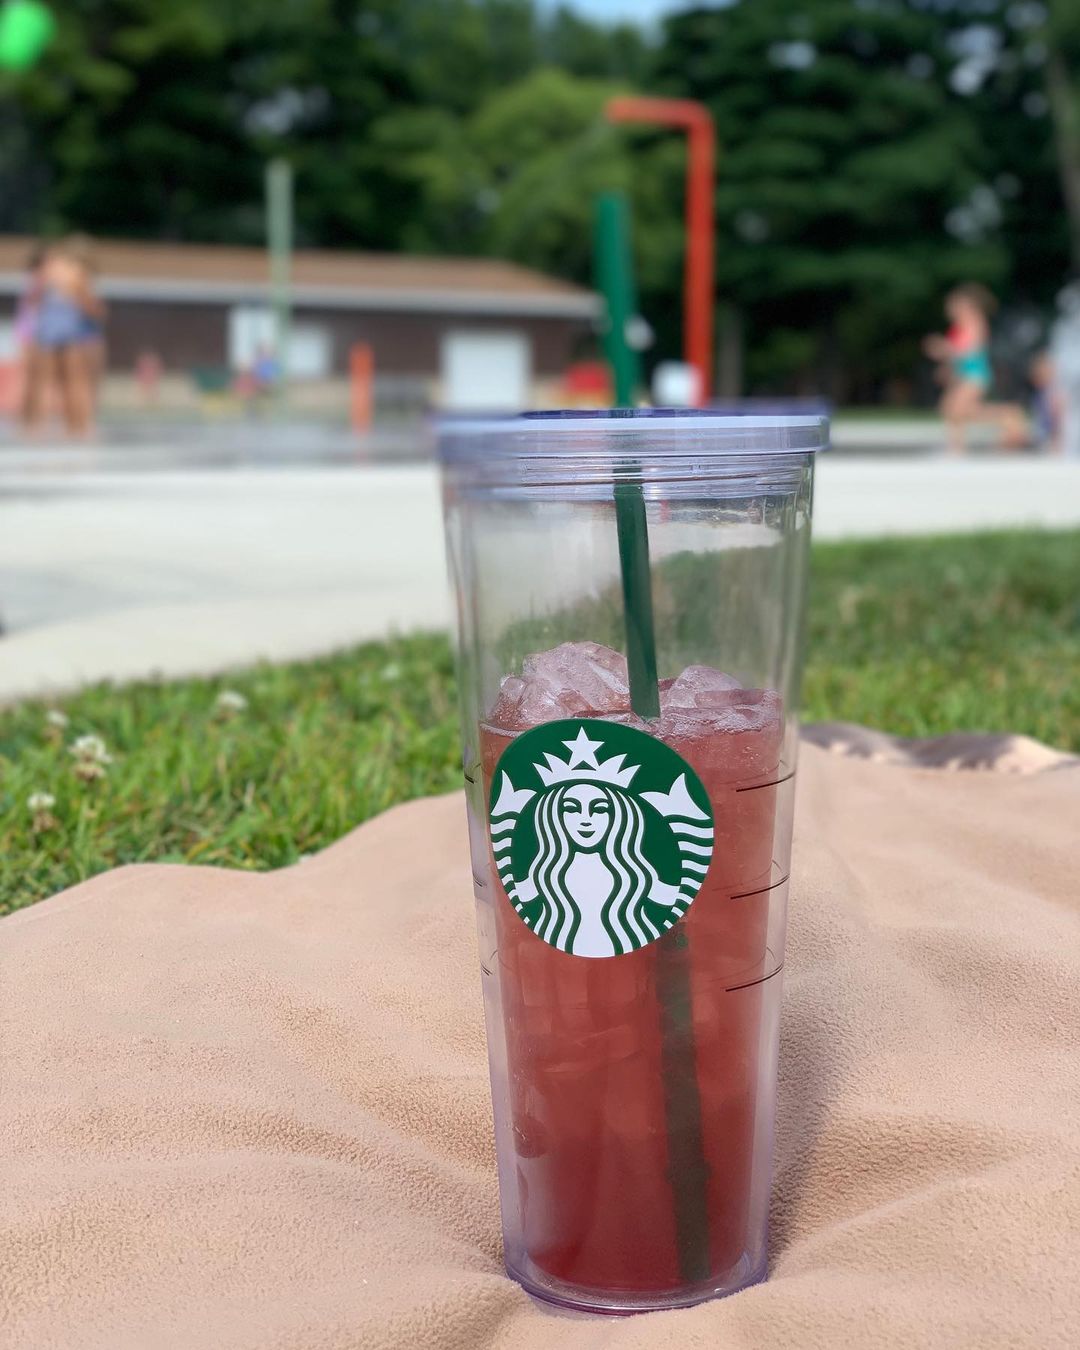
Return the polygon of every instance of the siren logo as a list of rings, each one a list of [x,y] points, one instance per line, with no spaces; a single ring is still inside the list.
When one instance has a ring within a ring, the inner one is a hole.
[[[490,805],[491,842],[499,878],[516,912],[539,938],[561,951],[585,957],[609,957],[628,953],[656,940],[684,915],[700,889],[712,857],[714,834],[712,811],[706,791],[691,767],[670,746],[635,728],[592,719],[570,719],[546,724],[514,738],[501,757],[493,777]]]

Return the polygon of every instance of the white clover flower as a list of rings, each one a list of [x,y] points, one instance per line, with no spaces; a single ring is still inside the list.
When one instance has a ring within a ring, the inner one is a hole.
[[[230,715],[242,712],[248,707],[248,699],[238,691],[230,689],[223,689],[218,694],[215,701],[215,708],[220,713]]]
[[[69,725],[69,718],[62,710],[53,708],[47,711],[45,717],[47,725],[58,730],[63,730]]]
[[[69,752],[76,760],[74,771],[77,777],[83,781],[88,782],[105,777],[107,766],[113,762],[102,738],[94,734],[79,736],[69,747]]]
[[[35,834],[42,834],[57,827],[60,823],[52,813],[52,808],[57,803],[53,793],[39,790],[30,794],[27,800],[27,807],[31,815],[30,830]]]
[[[380,672],[381,678],[387,681],[396,681],[402,676],[402,668],[400,664],[396,662],[390,662],[383,667]]]
[[[108,753],[104,740],[96,734],[86,734],[77,738],[69,748],[69,752],[78,760],[91,762],[101,765],[109,765],[112,761],[112,756]]]

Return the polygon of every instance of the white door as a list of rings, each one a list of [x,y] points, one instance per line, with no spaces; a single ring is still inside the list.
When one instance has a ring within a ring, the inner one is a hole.
[[[265,305],[239,305],[231,308],[228,315],[228,363],[233,370],[249,370],[261,350],[274,351],[277,338],[277,325],[275,313]],[[332,352],[330,334],[318,324],[301,321],[291,323],[289,328],[286,370],[289,376],[297,380],[326,378],[331,374]]]
[[[441,353],[442,401],[445,407],[461,411],[516,410],[528,407],[531,379],[531,344],[528,335],[520,331],[492,331],[452,330],[443,337]]]
[[[314,323],[293,323],[289,330],[287,367],[289,376],[297,380],[314,380],[325,379],[331,375],[332,351],[330,335],[327,330]]]
[[[259,305],[239,305],[231,308],[228,314],[227,347],[229,365],[232,370],[239,371],[250,369],[261,350],[272,350],[276,340],[276,325],[273,312],[268,307]]]

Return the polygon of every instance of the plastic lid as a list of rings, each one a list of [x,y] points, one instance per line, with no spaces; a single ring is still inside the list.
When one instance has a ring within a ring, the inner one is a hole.
[[[758,468],[795,456],[803,457],[829,447],[829,419],[821,405],[803,405],[797,409],[756,405],[746,408],[569,410],[525,413],[513,416],[446,415],[438,419],[439,455],[445,467],[488,482],[528,481],[599,482],[631,471],[643,481],[692,476],[712,476],[745,469],[749,460]]]

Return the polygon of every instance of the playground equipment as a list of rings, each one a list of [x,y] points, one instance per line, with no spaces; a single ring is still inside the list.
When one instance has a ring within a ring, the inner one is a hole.
[[[686,361],[697,369],[699,379],[698,400],[701,405],[708,401],[712,388],[714,245],[715,132],[712,118],[705,105],[691,100],[673,100],[625,96],[610,100],[605,109],[608,120],[615,123],[640,122],[677,128],[687,133],[688,155],[686,198],[686,259],[684,273],[684,353]]]
[[[612,375],[614,402],[617,406],[633,406],[635,393],[640,383],[640,363],[637,352],[629,340],[629,330],[636,313],[636,303],[630,243],[629,210],[625,197],[619,193],[603,193],[596,200],[594,260],[597,287],[604,299],[606,316],[602,337],[602,347]]]
[[[374,360],[373,349],[369,343],[354,343],[350,349],[349,358],[350,382],[350,424],[354,432],[364,433],[371,429],[374,415]]]

